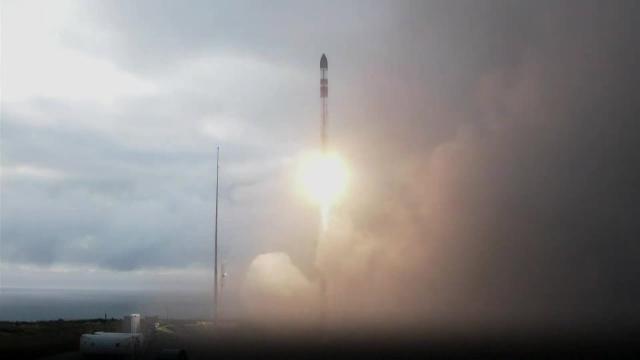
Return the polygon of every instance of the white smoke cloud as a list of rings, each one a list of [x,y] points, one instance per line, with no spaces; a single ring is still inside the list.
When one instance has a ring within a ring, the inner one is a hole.
[[[243,298],[249,315],[255,320],[295,322],[312,320],[317,314],[318,287],[305,276],[293,263],[288,254],[281,252],[273,252],[259,255],[251,262],[246,274],[243,290]]]

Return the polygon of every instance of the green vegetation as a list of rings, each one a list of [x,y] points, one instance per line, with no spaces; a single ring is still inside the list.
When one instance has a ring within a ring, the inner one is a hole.
[[[80,334],[98,331],[119,331],[121,326],[121,319],[98,319],[76,320],[66,321],[61,319],[56,321],[18,322],[0,322],[0,358],[35,358],[78,349]]]

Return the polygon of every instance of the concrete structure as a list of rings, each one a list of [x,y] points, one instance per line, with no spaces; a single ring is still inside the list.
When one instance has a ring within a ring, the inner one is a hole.
[[[124,317],[123,322],[123,332],[118,333],[112,332],[95,332],[91,334],[83,334],[80,338],[80,352],[84,355],[105,355],[134,356],[140,353],[144,344],[144,337],[141,332],[140,323],[140,314],[131,314]]]
[[[84,355],[127,355],[132,356],[140,353],[142,349],[144,338],[141,333],[118,333],[96,332],[92,334],[83,334],[80,339],[80,352]]]

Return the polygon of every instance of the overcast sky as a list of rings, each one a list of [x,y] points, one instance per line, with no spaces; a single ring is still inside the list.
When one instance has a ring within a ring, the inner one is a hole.
[[[211,265],[216,145],[222,147],[222,161],[220,230],[222,254],[229,262],[244,263],[256,254],[274,247],[284,232],[291,235],[290,216],[277,216],[288,201],[288,172],[282,170],[297,153],[316,140],[319,48],[302,49],[299,59],[289,55],[267,56],[253,38],[272,26],[267,23],[254,23],[244,16],[247,6],[193,3],[186,6],[175,3],[113,3],[91,4],[80,2],[2,2],[2,252],[4,285],[19,285],[12,273],[51,268],[126,271],[159,268],[173,269],[204,268]],[[36,286],[52,285],[39,274],[27,279]],[[74,276],[67,276],[61,285],[74,286]]]
[[[317,211],[297,196],[292,186],[296,158],[319,144],[319,58],[323,52],[329,57],[330,140],[351,165],[350,193],[338,215],[342,227],[320,260],[335,285],[348,307],[385,309],[438,316],[511,318],[517,312],[524,322],[539,318],[638,319],[639,267],[640,101],[638,2],[394,1],[251,2],[171,1],[39,2],[2,0],[1,236],[2,286],[53,287],[137,286],[198,288],[210,282],[215,181],[215,148],[221,146],[220,251],[232,275],[241,280],[251,260],[265,252],[285,252],[305,274],[311,267],[318,226]]]

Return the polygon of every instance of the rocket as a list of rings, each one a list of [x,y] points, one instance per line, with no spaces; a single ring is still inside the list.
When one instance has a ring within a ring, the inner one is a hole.
[[[321,111],[321,138],[322,152],[326,151],[327,145],[328,118],[328,106],[327,102],[328,98],[328,63],[327,58],[325,54],[323,54],[320,60],[321,79],[320,80],[320,93],[322,110]]]

